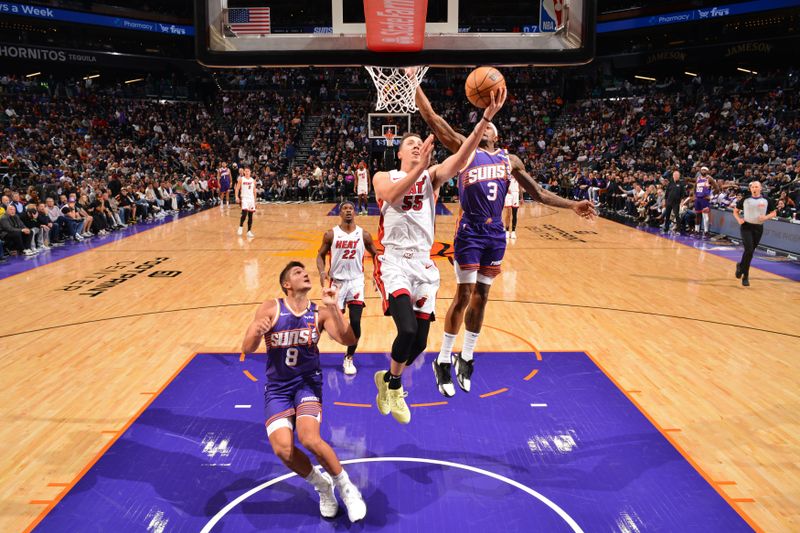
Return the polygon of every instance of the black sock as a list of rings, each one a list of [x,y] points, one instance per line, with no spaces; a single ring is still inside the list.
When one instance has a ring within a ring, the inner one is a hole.
[[[391,390],[396,390],[401,388],[402,384],[401,380],[401,376],[396,376],[391,374],[391,372],[387,372],[384,376],[384,381],[388,383],[388,388]]]

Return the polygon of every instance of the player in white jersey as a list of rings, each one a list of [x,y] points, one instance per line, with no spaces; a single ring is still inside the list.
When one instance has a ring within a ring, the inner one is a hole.
[[[361,160],[356,171],[358,203],[358,214],[368,214],[369,181],[369,171],[365,162]]]
[[[408,133],[403,136],[397,155],[400,160],[400,170],[375,173],[373,184],[380,211],[379,240],[384,249],[376,264],[376,282],[382,295],[384,313],[392,317],[398,330],[392,346],[389,371],[379,371],[373,376],[378,392],[376,401],[379,411],[385,415],[390,413],[400,423],[410,423],[411,413],[405,401],[401,378],[404,369],[426,348],[430,322],[434,319],[435,301],[439,285],[439,271],[430,257],[434,236],[435,204],[440,186],[455,175],[467,162],[470,155],[476,150],[486,127],[505,101],[505,92],[501,90],[498,102],[492,94],[492,102],[471,134],[454,154],[438,165],[428,167],[433,146],[433,137],[429,136],[424,142],[418,135]]]
[[[516,239],[516,234],[515,232],[517,224],[518,211],[520,203],[520,194],[518,181],[512,176],[509,179],[509,186],[508,191],[505,197],[504,210],[504,222],[506,233],[506,239],[511,238]]]
[[[248,223],[247,233],[247,237],[254,237],[252,230],[252,218],[256,208],[255,199],[255,181],[251,176],[251,170],[249,165],[244,165],[242,169],[242,173],[239,177],[235,187],[235,199],[238,204],[241,200],[241,214],[239,227],[237,231],[238,236],[243,234],[243,225],[246,218]]]
[[[355,207],[351,201],[345,201],[340,206],[340,224],[325,233],[316,260],[322,287],[329,283],[338,287],[338,299],[339,309],[349,311],[350,323],[356,337],[356,343],[349,345],[343,363],[344,374],[353,375],[357,372],[353,359],[361,333],[360,325],[364,302],[364,274],[363,263],[365,251],[369,252],[374,259],[379,255],[370,233],[355,224]],[[326,269],[326,256],[330,256],[330,270]]]

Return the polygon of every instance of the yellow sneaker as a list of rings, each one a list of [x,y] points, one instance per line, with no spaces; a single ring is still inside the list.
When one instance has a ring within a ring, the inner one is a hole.
[[[382,415],[386,415],[390,413],[391,409],[388,394],[389,393],[388,384],[384,381],[384,377],[387,371],[379,371],[374,374],[374,381],[378,391],[376,398],[376,404],[379,411]]]
[[[406,403],[405,398],[408,394],[402,388],[394,390],[387,388],[388,392],[388,402],[390,406],[393,417],[401,424],[409,424],[411,417],[411,413]]]

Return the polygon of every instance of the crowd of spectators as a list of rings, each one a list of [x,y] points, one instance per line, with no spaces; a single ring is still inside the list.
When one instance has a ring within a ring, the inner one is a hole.
[[[373,108],[374,90],[364,69],[306,69],[217,71],[212,75],[221,88],[210,101],[182,101],[154,99],[121,91],[119,84],[72,83],[0,76],[0,184],[2,188],[0,231],[6,248],[25,255],[69,239],[78,240],[182,209],[195,209],[217,203],[215,171],[223,161],[230,165],[235,182],[239,166],[251,165],[261,201],[335,201],[355,196],[355,169],[363,160],[373,173],[385,167],[383,149],[370,142],[366,116]],[[693,181],[703,165],[715,181],[712,204],[728,207],[753,179],[761,180],[769,194],[780,199],[780,216],[796,219],[800,177],[800,78],[796,69],[709,79],[693,78],[638,85],[622,82],[585,83],[582,97],[565,99],[565,75],[557,70],[505,69],[510,98],[497,120],[502,145],[522,159],[529,173],[548,188],[569,197],[590,199],[606,211],[652,225],[663,223],[665,185],[675,169],[684,177],[686,224],[692,226],[689,210]],[[481,115],[460,95],[465,69],[430,71],[423,85],[436,110],[458,131],[468,132]],[[456,195],[453,180],[442,191],[445,200]],[[428,131],[417,115],[411,130]],[[437,145],[435,159],[446,157],[443,146]]]

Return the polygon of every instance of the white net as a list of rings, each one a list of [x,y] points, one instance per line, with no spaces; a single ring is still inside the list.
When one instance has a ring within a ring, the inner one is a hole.
[[[417,111],[415,100],[415,92],[428,69],[428,66],[412,67],[393,67],[365,66],[376,86],[378,97],[376,110],[384,110],[390,113],[413,113]]]

